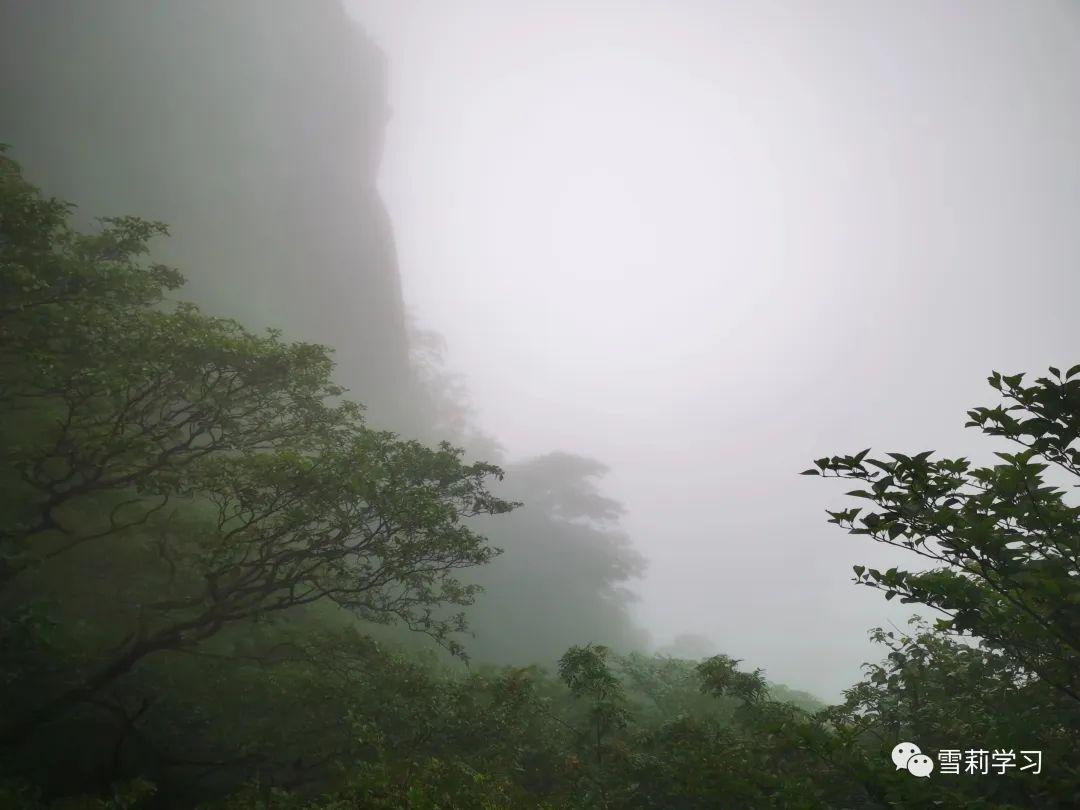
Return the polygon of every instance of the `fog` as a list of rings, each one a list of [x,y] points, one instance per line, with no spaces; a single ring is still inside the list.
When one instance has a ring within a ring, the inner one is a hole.
[[[346,8],[386,54],[391,109],[378,181],[395,229],[405,303],[415,325],[444,335],[447,368],[462,375],[479,426],[502,444],[511,460],[562,449],[601,459],[612,468],[602,488],[628,507],[623,525],[648,563],[633,610],[658,646],[683,633],[697,633],[781,680],[833,699],[876,654],[865,640],[866,629],[906,615],[850,581],[850,565],[902,559],[825,524],[824,508],[841,506],[845,487],[796,475],[816,456],[864,449],[986,454],[989,448],[963,426],[966,408],[993,402],[985,376],[1070,362],[1080,331],[1069,309],[1080,290],[1080,8],[1068,3],[530,2],[412,3],[348,0]]]
[[[1080,762],[1080,322],[1080,4],[1055,2],[556,0],[0,0],[0,491],[0,796],[23,807],[462,807],[506,808],[1073,807]]]
[[[508,553],[477,576],[489,591],[473,610],[474,651],[501,663],[553,662],[567,646],[592,641],[665,649],[681,635],[701,636],[694,656],[724,651],[781,682],[833,701],[879,653],[865,636],[870,627],[905,621],[907,611],[851,583],[851,565],[912,565],[899,554],[826,525],[825,509],[845,506],[844,485],[798,476],[814,458],[841,452],[934,450],[986,459],[993,447],[963,425],[967,408],[995,402],[985,376],[1071,365],[1080,331],[1069,308],[1080,291],[1080,7],[1055,3],[476,2],[430,3],[353,0],[321,2],[56,1],[0,4],[0,134],[34,183],[79,205],[79,218],[126,212],[167,221],[173,234],[154,249],[190,279],[184,293],[211,311],[334,347],[338,376],[376,422],[428,440],[447,437],[507,467],[511,495],[526,504],[515,522],[490,523],[491,540]],[[442,362],[414,380],[428,331],[442,336]]]

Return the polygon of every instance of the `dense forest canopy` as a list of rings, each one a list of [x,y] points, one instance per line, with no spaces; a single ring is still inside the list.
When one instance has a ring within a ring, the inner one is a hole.
[[[0,0],[0,602],[0,808],[699,808],[1074,807],[1080,804],[1080,481],[1080,363],[1035,374],[989,372],[992,403],[971,405],[966,424],[990,461],[923,450],[825,455],[792,481],[811,490],[819,477],[846,479],[846,502],[829,504],[828,522],[853,536],[852,582],[916,612],[908,624],[869,629],[876,655],[838,699],[822,700],[791,679],[781,684],[726,640],[688,630],[661,644],[640,625],[633,604],[649,559],[627,529],[627,507],[606,490],[607,464],[565,448],[511,459],[473,417],[462,385],[442,367],[439,337],[408,324],[390,221],[376,185],[389,106],[385,57],[334,2],[60,0],[31,4]],[[757,590],[736,617],[748,628],[783,585],[766,571],[743,571]]]

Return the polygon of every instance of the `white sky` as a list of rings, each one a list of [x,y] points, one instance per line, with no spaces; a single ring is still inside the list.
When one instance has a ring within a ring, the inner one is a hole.
[[[851,564],[902,559],[824,525],[824,508],[842,505],[845,486],[796,476],[814,456],[864,449],[982,453],[978,436],[962,429],[965,409],[992,401],[984,379],[993,368],[1009,372],[1080,362],[1076,305],[1080,275],[1080,5],[1044,2],[584,2],[345,0],[388,57],[392,108],[380,181],[398,241],[406,301],[418,324],[446,336],[448,366],[465,374],[480,423],[516,458],[558,449],[595,456],[613,467],[606,489],[630,508],[627,527],[650,562],[638,614],[660,644],[681,632],[700,632],[777,680],[832,698],[858,677],[859,662],[880,656],[864,641],[867,628],[901,616],[875,593],[849,584]]]

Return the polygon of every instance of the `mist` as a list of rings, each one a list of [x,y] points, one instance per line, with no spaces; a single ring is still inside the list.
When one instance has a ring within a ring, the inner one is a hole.
[[[1074,751],[1077,699],[1075,644],[1063,654],[1017,616],[892,581],[858,588],[862,572],[931,571],[912,520],[897,546],[828,524],[851,487],[799,474],[809,466],[852,473],[838,455],[929,452],[995,469],[1019,440],[1071,474],[1080,474],[1069,414],[1080,414],[1080,320],[1080,5],[1064,2],[602,2],[326,0],[0,0],[0,219],[6,305],[0,313],[0,404],[10,461],[0,473],[0,608],[0,649],[13,648],[11,730],[0,722],[0,747],[32,741],[0,771],[57,798],[161,779],[160,806],[182,807],[258,785],[322,797],[340,789],[335,762],[362,762],[354,804],[452,795],[463,806],[684,807],[637,771],[614,772],[620,750],[660,755],[685,718],[761,746],[796,773],[770,718],[782,711],[824,735],[873,715],[885,732],[829,757],[842,777],[821,772],[820,806],[879,807],[901,776],[878,791],[845,779],[901,731],[929,746],[1040,744],[986,737],[1023,727],[1031,704],[1045,713],[1048,751]],[[311,604],[269,576],[266,602],[227,613],[203,544],[245,536],[224,505],[325,469],[334,471],[296,511],[309,522],[267,535],[331,558],[365,515],[389,545],[333,570],[336,577],[371,576],[350,591],[335,578]],[[866,695],[885,643],[940,663],[938,700],[949,706],[971,650],[985,652],[967,698],[1000,687],[1002,727],[983,726],[976,699],[964,740],[917,700],[907,715],[887,702],[930,687],[896,687],[877,705]],[[191,436],[141,459],[130,446],[109,450],[131,410],[161,390],[188,403],[229,473],[207,473]],[[999,546],[1057,537],[1045,516],[1061,514],[1061,542],[1076,544],[1071,500],[1037,502],[1043,469],[1025,479],[1033,513],[1003,513]],[[224,366],[264,393],[257,442],[199,398]],[[1022,608],[1075,641],[1075,549],[1058,581]],[[168,224],[168,233],[104,232],[105,251],[71,237],[47,200],[70,201],[71,233],[94,233],[103,218],[130,214]],[[732,780],[687,806],[789,806],[811,783],[735,795]],[[119,417],[108,441],[88,427],[83,447],[58,414],[89,402]],[[1037,417],[1019,427],[968,413],[1006,395]],[[192,332],[133,334],[175,311],[192,317]],[[143,280],[117,289],[78,286],[105,267]],[[141,373],[178,366],[179,394],[158,381],[134,397]],[[914,616],[962,618],[937,636],[906,629]],[[84,296],[50,320],[54,299],[32,296],[69,285]],[[440,553],[382,570],[420,537]],[[165,500],[118,529],[116,515],[161,494]],[[201,637],[173,614],[206,603]],[[298,468],[267,485],[261,454]],[[338,728],[327,742],[306,743],[309,725]],[[1038,547],[1030,563],[1036,580],[1055,553]],[[110,664],[112,652],[129,648],[153,659]],[[55,731],[82,722],[90,730],[59,745]],[[105,380],[101,402],[83,397],[84,380]],[[961,555],[945,562],[968,577],[979,567]],[[184,286],[160,275],[158,260],[179,269]],[[105,703],[119,725],[86,719]],[[66,781],[47,787],[52,762],[62,762]],[[1013,489],[970,478],[1007,502]],[[221,770],[177,777],[196,760]],[[528,693],[505,717],[489,708]],[[221,669],[229,656],[246,661],[240,675]],[[343,534],[314,544],[337,518]],[[975,623],[966,609],[1016,630]],[[47,275],[73,266],[75,283]],[[1028,371],[1028,382],[991,379]]]
[[[1080,10],[1061,3],[521,3],[417,4],[351,1],[346,7],[388,54],[392,110],[378,183],[395,224],[406,302],[415,320],[445,335],[447,364],[464,375],[478,421],[516,456],[571,449],[609,464],[606,490],[628,506],[624,523],[648,563],[635,611],[660,644],[683,632],[700,633],[779,678],[836,697],[870,653],[864,630],[902,616],[850,583],[850,564],[894,559],[826,527],[823,507],[836,508],[838,494],[796,476],[810,458],[864,449],[974,453],[979,447],[962,427],[967,409],[987,400],[986,375],[1060,363],[1080,332],[1068,310],[1080,289],[1080,160]]]

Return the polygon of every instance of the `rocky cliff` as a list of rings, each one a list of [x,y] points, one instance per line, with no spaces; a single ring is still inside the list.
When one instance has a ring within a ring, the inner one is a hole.
[[[325,343],[336,348],[339,378],[367,406],[375,421],[401,429],[415,429],[421,416],[408,412],[412,385],[401,289],[390,222],[375,185],[388,109],[384,56],[346,16],[337,0],[93,0],[0,0],[0,136],[37,185],[78,205],[82,217],[132,213],[170,223],[173,236],[158,255],[181,268],[190,280],[186,295],[212,311],[233,316],[250,325],[281,327],[289,337]]]
[[[35,184],[80,206],[81,218],[128,213],[169,222],[173,236],[156,247],[155,256],[182,269],[190,280],[184,294],[215,313],[232,316],[249,326],[282,328],[288,337],[325,343],[337,351],[337,378],[368,408],[372,423],[423,438],[451,438],[487,459],[500,460],[493,440],[474,435],[453,389],[436,370],[411,364],[392,228],[375,184],[388,112],[385,62],[378,48],[347,18],[336,0],[0,0],[0,135]],[[643,566],[618,529],[618,515],[593,487],[604,466],[565,453],[513,466],[507,492],[528,506],[483,529],[507,553],[491,566],[470,574],[489,591],[469,613],[477,634],[468,646],[479,659],[502,661],[553,660],[570,644],[601,640],[625,650],[647,643],[631,621],[625,585]]]

